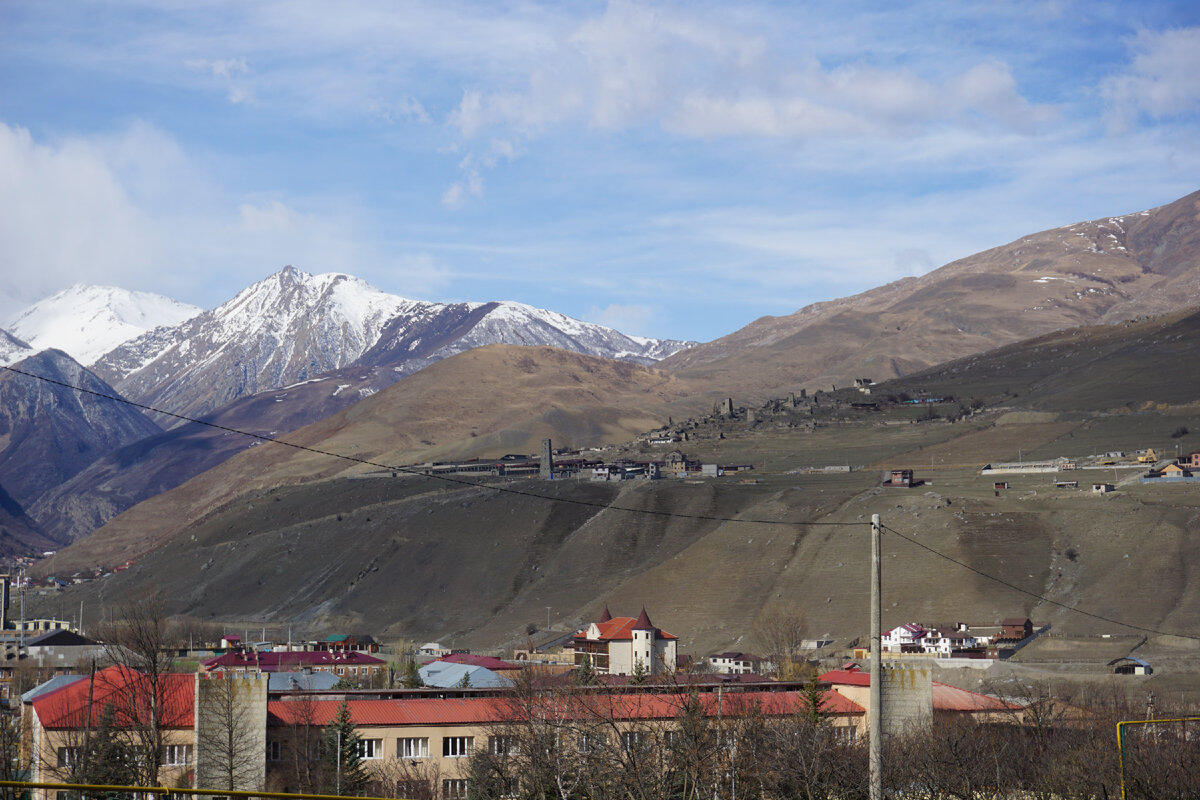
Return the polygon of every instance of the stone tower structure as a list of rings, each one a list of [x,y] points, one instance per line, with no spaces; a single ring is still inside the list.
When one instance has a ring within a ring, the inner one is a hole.
[[[268,673],[227,673],[218,671],[210,673],[201,672],[196,674],[194,716],[195,788],[253,791],[264,789],[267,723]]]
[[[553,479],[553,455],[551,439],[547,438],[542,441],[539,468],[539,477],[546,480]]]

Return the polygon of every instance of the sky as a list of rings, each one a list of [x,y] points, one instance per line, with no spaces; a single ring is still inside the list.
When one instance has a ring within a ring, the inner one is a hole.
[[[496,2],[138,1],[8,0],[0,4],[0,322],[74,282],[156,292],[210,309],[289,263],[310,273],[347,272],[404,298],[445,301],[516,300],[645,336],[708,341],[764,316],[789,314],[810,303],[850,295],[1049,228],[1164,205],[1200,187],[1200,3],[989,0],[985,2]]]

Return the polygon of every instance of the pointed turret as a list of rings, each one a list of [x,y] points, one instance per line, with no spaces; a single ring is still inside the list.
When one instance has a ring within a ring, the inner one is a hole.
[[[602,614],[598,621],[602,623],[608,622],[612,620],[612,616],[607,605],[606,605]]]
[[[649,618],[644,606],[643,605],[641,612],[634,625],[632,630],[654,631],[655,629]]]

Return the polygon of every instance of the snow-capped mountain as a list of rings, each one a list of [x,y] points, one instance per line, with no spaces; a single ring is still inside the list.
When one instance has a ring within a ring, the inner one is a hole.
[[[200,314],[173,328],[157,328],[121,345],[97,360],[93,368],[127,397],[178,414],[199,415],[247,395],[288,386],[326,372],[351,366],[386,367],[382,381],[392,382],[432,362],[476,346],[495,343],[550,345],[592,355],[651,363],[690,344],[630,337],[611,329],[515,303],[435,303],[410,300],[379,291],[356,277],[340,274],[310,275],[290,266],[249,287],[218,308]]]
[[[216,309],[206,311],[173,328],[160,328],[128,341],[106,354],[95,365],[95,370],[124,394],[148,404],[181,414],[204,413],[246,395],[283,386],[350,364],[377,340],[384,325],[415,302],[381,292],[355,277],[337,274],[309,275],[290,266],[247,288]]]
[[[589,355],[650,365],[694,343],[630,336],[604,326],[580,321],[559,313],[513,302],[491,302],[442,305],[431,304],[419,315],[394,320],[375,347],[360,359],[360,363],[373,366],[386,366],[401,374],[409,374],[439,360],[476,347],[498,343],[531,346],[550,346]]]
[[[0,329],[0,365],[7,366],[33,355],[36,351],[26,343],[4,330]]]
[[[65,351],[81,364],[89,364],[122,343],[160,326],[176,326],[203,310],[160,295],[108,286],[92,286],[76,284],[29,307],[6,327],[11,333],[28,343],[35,351],[50,348]]]

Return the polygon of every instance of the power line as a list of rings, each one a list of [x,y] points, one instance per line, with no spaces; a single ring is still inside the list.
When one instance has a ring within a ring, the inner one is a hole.
[[[745,519],[713,515],[685,514],[670,511],[617,506],[569,497],[554,497],[509,486],[485,484],[448,475],[427,473],[407,467],[389,465],[363,458],[327,451],[262,434],[255,433],[160,409],[119,396],[89,389],[8,366],[0,365],[4,370],[71,390],[121,403],[157,414],[270,443],[289,447],[293,449],[373,467],[388,471],[435,478],[446,482],[541,500],[591,508],[678,519],[713,522],[730,522],[772,525],[857,526],[863,524],[856,522],[813,521],[796,522],[762,519]]]
[[[8,366],[0,365],[3,370],[100,398],[114,401],[154,413],[273,444],[394,472],[430,477],[450,483],[547,501],[599,509],[661,517],[702,521],[781,525],[798,525],[840,527],[862,526],[862,522],[809,521],[791,522],[780,520],[746,519],[708,515],[681,514],[676,512],[616,506],[573,498],[553,497],[508,486],[488,485],[451,476],[425,473],[406,467],[389,465],[367,459],[336,453],[163,410],[122,397],[89,389]],[[1022,588],[1010,582],[971,566],[884,524],[883,529],[941,558],[994,582],[1043,602],[1104,622],[1148,633],[1200,641],[1200,636],[1173,633],[1125,622],[1074,607]]]
[[[1025,589],[1003,579],[973,567],[888,526],[884,525],[883,529],[937,556],[972,572],[980,576],[1043,602],[1104,622],[1156,635],[1169,636],[1200,641],[1200,636],[1173,633],[1125,622],[1064,604],[1064,603]]]

